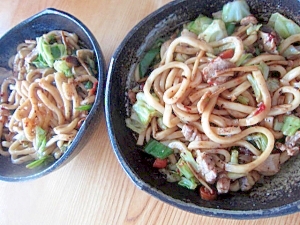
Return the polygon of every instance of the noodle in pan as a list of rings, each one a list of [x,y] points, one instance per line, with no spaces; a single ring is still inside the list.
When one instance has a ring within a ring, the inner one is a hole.
[[[26,162],[30,162],[26,167],[33,168],[59,158],[66,150],[75,137],[81,125],[85,119],[95,99],[96,89],[98,81],[95,77],[96,71],[94,59],[94,54],[92,50],[84,48],[77,35],[69,32],[58,30],[53,30],[33,40],[27,40],[17,46],[17,54],[10,59],[9,66],[13,69],[9,70],[2,68],[0,72],[4,79],[1,86],[1,114],[0,129],[1,137],[0,154],[4,156],[10,156],[12,163],[19,164]]]
[[[300,124],[300,95],[299,91],[300,71],[300,54],[299,39],[300,29],[298,25],[278,13],[273,14],[268,23],[261,24],[251,13],[246,1],[234,1],[224,5],[222,11],[213,14],[213,19],[201,14],[196,20],[186,24],[167,39],[157,41],[136,67],[135,78],[138,85],[128,91],[128,98],[132,106],[130,114],[126,120],[127,126],[138,134],[137,145],[144,146],[146,152],[154,156],[155,160],[153,165],[166,175],[167,180],[193,190],[200,187],[201,196],[205,199],[215,199],[216,193],[222,194],[232,191],[248,191],[264,176],[274,175],[280,171],[280,165],[299,152]],[[273,24],[281,20],[296,28],[286,36]],[[242,15],[238,20],[231,20],[224,16],[224,10],[230,16],[232,4],[236,4]],[[207,197],[203,197],[205,191]]]

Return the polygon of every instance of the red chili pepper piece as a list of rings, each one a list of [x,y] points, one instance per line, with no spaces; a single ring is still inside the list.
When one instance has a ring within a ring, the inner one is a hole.
[[[93,87],[89,90],[89,96],[94,95],[97,89],[98,81],[97,81],[93,83]]]
[[[200,195],[203,200],[211,201],[216,199],[217,197],[217,192],[216,190],[212,188],[212,194],[205,186],[201,186],[200,189]]]
[[[153,164],[153,167],[161,169],[166,167],[167,165],[167,159],[162,159],[156,158]]]
[[[223,59],[227,59],[232,58],[234,54],[234,50],[232,49],[229,49],[225,50],[219,54],[219,57]]]

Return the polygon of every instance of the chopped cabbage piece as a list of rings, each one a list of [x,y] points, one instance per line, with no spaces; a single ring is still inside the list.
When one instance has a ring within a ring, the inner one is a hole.
[[[295,134],[300,128],[300,118],[294,115],[289,115],[284,118],[284,122],[282,127],[281,130],[285,136],[291,136]]]
[[[38,37],[37,40],[37,48],[39,53],[39,57],[41,61],[47,63],[47,64],[49,67],[53,67],[54,61],[61,58],[63,56],[67,54],[67,52],[65,46],[62,44],[55,43],[51,44],[46,41],[43,37]]]
[[[55,70],[59,72],[64,73],[66,77],[70,77],[74,76],[72,74],[71,68],[67,65],[69,64],[64,60],[56,60],[53,65]]]
[[[213,21],[203,32],[199,34],[199,38],[202,39],[203,39],[207,42],[211,42],[220,40],[228,36],[227,33],[226,27],[224,22],[221,20],[215,19],[217,20],[213,20]]]
[[[293,21],[289,19],[277,12],[278,13],[273,13],[270,18],[268,24],[269,25],[274,28],[275,31],[284,39],[292,35],[296,34],[300,34],[300,27]]]
[[[178,183],[179,185],[192,190],[196,189],[197,186],[196,179],[193,177],[189,179],[184,177],[181,177],[181,179]]]
[[[187,29],[192,32],[198,35],[204,31],[212,22],[213,20],[210,18],[201,14],[195,19],[195,20],[191,22],[187,25]]]
[[[127,127],[140,134],[141,133],[146,130],[146,129],[151,121],[152,118],[156,116],[158,117],[161,116],[161,113],[154,109],[154,108],[147,104],[145,97],[145,95],[143,92],[139,92],[136,96],[137,101],[136,102],[132,107],[131,117],[126,119],[126,123]]]
[[[226,3],[223,7],[222,10],[222,20],[225,22],[239,22],[245,17],[251,14],[250,11],[248,4],[243,0],[237,0],[235,1]]]

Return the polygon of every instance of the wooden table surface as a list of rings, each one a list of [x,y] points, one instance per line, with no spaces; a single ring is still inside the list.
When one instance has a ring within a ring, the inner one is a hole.
[[[19,183],[0,182],[0,224],[24,225],[67,224],[77,225],[92,224],[201,224],[209,225],[214,224],[235,225],[239,224],[254,225],[262,224],[267,225],[300,224],[300,213],[274,218],[247,221],[211,218],[186,212],[162,202],[137,188],[121,168],[112,150],[107,133],[104,114],[102,111],[100,124],[95,132],[92,140],[72,162],[51,174],[36,180]],[[101,47],[107,63],[108,64],[113,53],[122,40],[134,25],[147,15],[170,1],[165,0],[55,0],[0,0],[0,36],[23,20],[48,7],[53,7],[70,13],[79,19],[93,32]]]

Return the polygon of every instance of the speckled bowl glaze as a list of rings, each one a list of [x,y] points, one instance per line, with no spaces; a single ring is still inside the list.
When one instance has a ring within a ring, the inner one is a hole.
[[[91,32],[83,23],[73,16],[65,12],[57,10],[52,8],[48,8],[33,16],[25,20],[0,37],[0,67],[6,67],[8,70],[8,59],[16,53],[17,45],[27,39],[34,39],[39,36],[52,30],[64,30],[76,33],[86,46],[94,51],[96,58],[96,63],[98,70],[97,79],[99,80],[97,94],[94,105],[74,140],[67,150],[59,159],[45,167],[41,167],[34,169],[27,169],[24,164],[18,165],[12,164],[9,157],[0,156],[0,180],[7,181],[22,181],[37,178],[45,175],[61,167],[73,159],[83,148],[88,141],[96,126],[100,119],[100,113],[102,108],[104,83],[106,70],[105,61],[99,45],[97,41]]]
[[[205,201],[201,199],[196,191],[194,192],[181,187],[174,183],[169,183],[152,167],[153,159],[148,155],[137,149],[132,132],[125,126],[125,120],[127,113],[127,101],[125,95],[126,90],[133,85],[133,72],[136,64],[140,59],[144,52],[159,36],[167,34],[181,24],[197,17],[200,13],[210,16],[212,12],[218,11],[226,1],[221,0],[209,1],[190,0],[186,1],[180,0],[171,2],[146,17],[131,30],[115,52],[110,63],[105,94],[105,108],[108,131],[114,151],[120,163],[127,174],[138,187],[155,197],[165,202],[184,210],[194,213],[209,216],[224,218],[249,219],[279,216],[299,211],[300,205],[300,161],[296,158],[291,160],[284,166],[279,174],[273,177],[265,178],[264,185],[255,187],[251,192],[247,193],[238,192],[220,196],[216,201]],[[251,12],[262,19],[268,18],[272,12],[279,12],[300,23],[300,2],[296,0],[276,1],[257,1],[247,1],[251,8]]]

